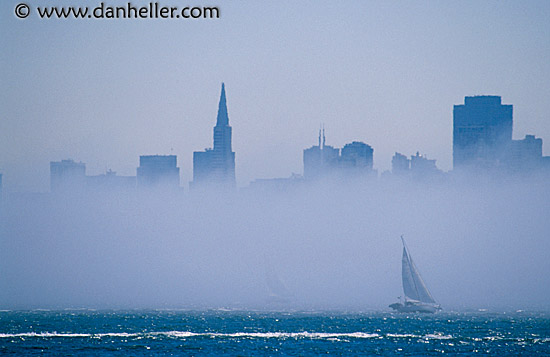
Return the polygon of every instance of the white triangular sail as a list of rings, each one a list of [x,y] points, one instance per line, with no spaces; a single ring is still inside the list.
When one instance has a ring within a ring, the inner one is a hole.
[[[270,296],[273,297],[283,299],[290,299],[293,295],[287,287],[285,283],[280,279],[269,259],[268,259],[266,255],[265,262],[265,275],[266,281]]]
[[[406,298],[426,303],[436,303],[425,284],[409,254],[403,239],[402,277],[403,289]]]
[[[267,270],[266,275],[266,282],[271,296],[275,296],[281,298],[287,298],[292,295],[289,290],[284,283],[273,270]]]

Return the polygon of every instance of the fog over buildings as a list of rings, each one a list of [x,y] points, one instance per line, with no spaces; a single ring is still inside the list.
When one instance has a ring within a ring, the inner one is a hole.
[[[328,1],[263,3],[243,1],[220,4],[222,15],[217,21],[40,21],[34,18],[15,20],[12,9],[18,2],[9,0],[0,5],[0,63],[0,309],[55,308],[165,308],[322,309],[385,310],[402,292],[400,235],[404,235],[414,260],[435,298],[445,310],[484,309],[550,309],[550,240],[549,71],[550,2],[360,2],[343,5]]]
[[[548,253],[550,245],[547,215],[550,204],[550,171],[547,158],[542,156],[541,139],[511,140],[512,105],[505,106],[505,115],[499,115],[501,97],[466,97],[466,106],[475,103],[472,112],[460,112],[462,105],[455,106],[454,127],[455,171],[445,172],[437,168],[436,161],[417,153],[409,157],[396,152],[392,160],[392,169],[379,175],[373,165],[374,148],[354,138],[341,149],[328,145],[323,127],[319,132],[317,145],[303,150],[304,173],[284,178],[256,179],[244,188],[235,187],[235,154],[232,150],[225,89],[222,85],[213,149],[195,153],[194,166],[199,172],[189,186],[180,183],[177,155],[142,155],[134,177],[119,176],[111,170],[103,175],[87,176],[85,163],[67,159],[51,162],[50,193],[4,195],[1,202],[2,266],[0,301],[3,308],[72,307],[114,308],[212,308],[219,307],[265,309],[383,309],[401,293],[399,236],[405,233],[417,263],[438,302],[448,309],[548,309]]]

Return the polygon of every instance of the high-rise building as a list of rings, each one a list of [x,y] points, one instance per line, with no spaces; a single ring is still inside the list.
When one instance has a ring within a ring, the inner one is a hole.
[[[370,145],[357,141],[347,144],[341,149],[335,148],[326,144],[324,129],[319,130],[319,141],[317,146],[313,146],[303,151],[304,177],[307,180],[314,180],[322,178],[357,178],[361,176],[367,175],[371,176],[377,174],[373,167],[373,149]]]
[[[373,154],[374,150],[370,145],[360,142],[355,141],[345,145],[341,150],[340,162],[342,167],[353,168],[360,171],[369,171],[373,169]]]
[[[406,175],[409,173],[410,169],[410,160],[404,155],[396,152],[393,157],[392,160],[392,173],[395,175]]]
[[[439,169],[437,169],[436,164],[436,159],[429,159],[425,156],[421,155],[417,151],[416,155],[412,155],[410,161],[410,171],[413,176],[418,177],[425,177],[440,173]]]
[[[137,169],[137,186],[140,188],[157,188],[161,187],[168,188],[179,188],[179,169],[177,166],[177,159],[176,155],[149,155],[147,156],[140,156],[140,165]]]
[[[229,125],[229,121],[226,100],[226,96],[224,83],[222,83],[221,93],[218,110],[216,126],[214,128],[214,145],[213,149],[207,149],[204,151],[193,153],[193,178],[192,187],[211,184],[221,188],[231,188],[235,187],[235,154],[232,150],[232,129]]]
[[[541,168],[543,160],[542,151],[543,142],[541,138],[537,138],[533,135],[526,135],[524,139],[520,140],[512,140],[508,153],[507,160],[506,160],[511,170],[517,172],[526,172]]]
[[[50,162],[50,183],[51,191],[54,192],[80,191],[84,189],[86,184],[86,167],[84,163],[80,162],[76,162],[70,159],[57,162]]]
[[[332,173],[334,169],[338,165],[339,153],[340,150],[331,146],[325,144],[324,128],[321,136],[321,129],[319,132],[318,146],[313,146],[303,151],[304,174],[304,178],[308,180],[317,179],[328,175]]]
[[[501,96],[476,96],[472,97],[465,97],[465,105],[454,105],[453,116],[453,165],[455,169],[470,167],[479,168],[491,168],[499,166],[512,140],[513,110],[513,105],[501,105]]]

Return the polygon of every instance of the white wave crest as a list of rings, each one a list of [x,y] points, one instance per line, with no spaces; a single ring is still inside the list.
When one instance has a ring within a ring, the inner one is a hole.
[[[113,332],[92,334],[90,333],[68,333],[46,332],[34,333],[36,332],[22,333],[16,333],[12,334],[0,333],[0,338],[93,338],[118,337],[132,338],[133,337],[150,337],[155,338],[158,336],[164,336],[174,338],[209,337],[216,338],[296,338],[322,339],[347,338],[375,338],[380,336],[375,333],[354,332],[348,333],[335,333],[299,332],[247,332],[225,333],[196,333],[188,331],[164,331],[162,332],[136,333]]]
[[[141,335],[142,334],[134,333],[97,333],[99,334],[94,334],[91,336],[99,338],[106,337],[137,337]]]
[[[426,335],[422,337],[425,339],[438,339],[445,340],[454,338],[450,335],[436,334],[426,334]]]
[[[116,332],[108,333],[100,333],[96,334],[86,333],[68,333],[46,332],[41,332],[37,333],[33,332],[29,332],[27,333],[16,333],[12,334],[0,333],[0,338],[30,338],[34,337],[41,338],[92,338],[115,337],[136,337],[141,334],[135,333],[114,333]]]
[[[204,334],[199,334],[187,331],[168,331],[164,332],[152,332],[147,334],[147,335],[156,336],[164,336],[176,338],[184,338],[196,336],[201,335],[206,335]]]
[[[450,335],[444,335],[439,333],[422,335],[408,334],[402,334],[389,333],[385,334],[386,337],[395,338],[407,338],[428,339],[439,339],[444,340],[450,339],[454,338]]]
[[[371,334],[362,332],[342,333],[330,333],[300,332],[247,332],[225,333],[195,333],[184,331],[171,331],[167,332],[153,333],[156,335],[162,334],[170,337],[183,338],[199,336],[208,337],[231,338],[308,338],[315,339],[338,338],[374,338],[380,336],[377,334]]]
[[[34,332],[30,332],[26,333],[18,333],[12,334],[0,333],[0,338],[25,338],[25,337],[29,338],[33,337],[46,338],[61,337],[65,338],[74,337],[83,338],[92,337],[92,334],[70,333],[45,332],[36,333]]]
[[[389,333],[385,335],[387,336],[385,337],[400,338],[420,338],[423,336],[411,334],[397,334]]]

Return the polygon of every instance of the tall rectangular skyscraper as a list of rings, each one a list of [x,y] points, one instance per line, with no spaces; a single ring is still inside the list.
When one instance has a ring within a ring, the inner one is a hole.
[[[216,124],[213,137],[214,141],[214,145],[213,149],[207,149],[204,151],[193,153],[193,180],[192,185],[195,187],[206,184],[211,184],[220,187],[230,188],[235,186],[235,154],[232,150],[232,129],[229,125],[229,121],[226,100],[225,87],[222,82],[221,94],[220,98]]]
[[[333,173],[334,170],[337,166],[340,153],[340,150],[331,146],[325,144],[325,141],[324,128],[321,136],[321,129],[319,132],[318,146],[313,146],[303,151],[304,178],[308,180],[313,180],[326,177]]]
[[[498,166],[503,159],[512,140],[513,110],[513,105],[501,105],[501,96],[476,96],[472,97],[465,97],[465,105],[454,105],[453,116],[453,165],[455,169],[466,168],[490,168]]]

